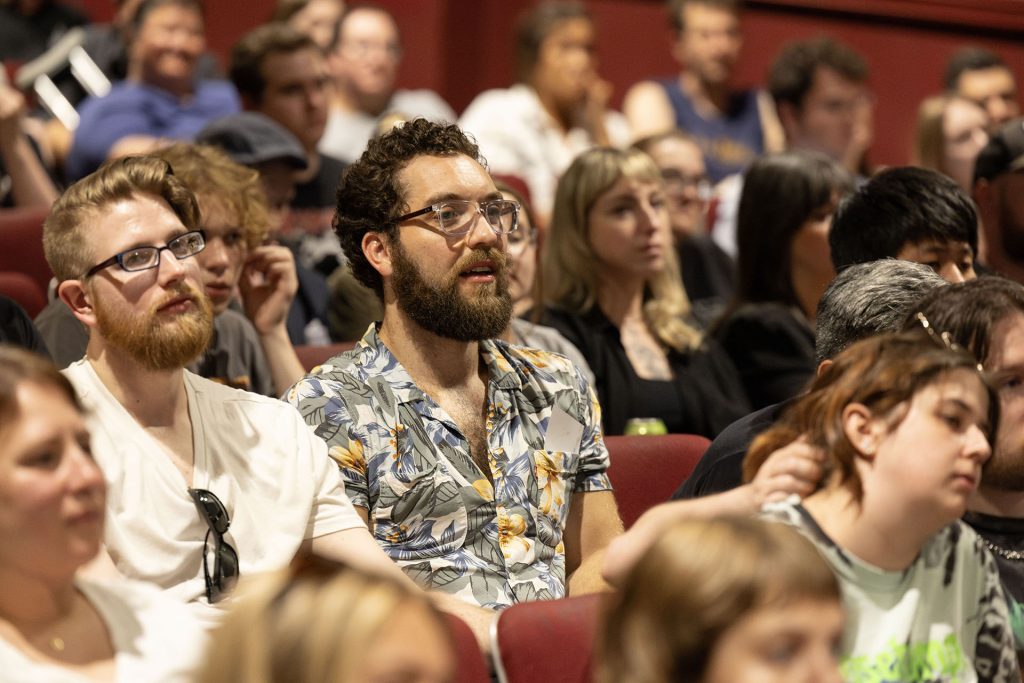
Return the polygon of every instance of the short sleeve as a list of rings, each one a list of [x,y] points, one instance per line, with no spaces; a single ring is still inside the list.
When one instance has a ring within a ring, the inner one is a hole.
[[[366,460],[364,452],[364,441],[356,431],[354,423],[348,416],[348,411],[339,397],[330,394],[325,381],[315,376],[302,380],[287,393],[286,400],[297,409],[316,440],[326,444],[327,460],[336,464],[335,473],[342,483],[350,504],[370,510],[370,503]]]
[[[301,430],[307,442],[305,446],[311,450],[313,474],[316,484],[313,504],[307,526],[305,538],[310,539],[353,528],[366,528],[365,524],[355,510],[352,502],[348,496],[337,467],[329,457],[327,445],[319,438],[307,430]]]
[[[591,492],[612,490],[611,482],[607,474],[610,458],[601,430],[601,409],[596,394],[579,369],[574,366],[575,380],[584,399],[580,403],[583,413],[580,417],[580,423],[585,427],[581,438],[580,465],[573,492]]]

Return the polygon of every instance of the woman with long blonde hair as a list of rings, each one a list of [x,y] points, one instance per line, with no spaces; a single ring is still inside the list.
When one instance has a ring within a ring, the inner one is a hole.
[[[654,162],[643,151],[600,148],[581,154],[558,181],[553,218],[542,256],[543,300],[547,306],[544,322],[557,329],[580,349],[593,371],[604,416],[605,434],[621,434],[630,418],[659,418],[671,432],[703,434],[712,437],[747,411],[747,401],[732,364],[717,347],[705,341],[691,321],[689,300],[683,287],[670,229],[663,180]]]

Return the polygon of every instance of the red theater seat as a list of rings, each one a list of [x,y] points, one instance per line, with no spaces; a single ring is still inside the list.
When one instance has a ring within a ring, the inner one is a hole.
[[[670,434],[658,436],[610,436],[605,439],[611,458],[609,472],[620,514],[627,529],[649,508],[668,500],[678,487],[690,474],[711,442],[703,436]]]
[[[492,642],[498,678],[503,683],[590,683],[593,642],[604,597],[600,593],[556,600],[542,600],[514,605],[501,612],[492,632]]]

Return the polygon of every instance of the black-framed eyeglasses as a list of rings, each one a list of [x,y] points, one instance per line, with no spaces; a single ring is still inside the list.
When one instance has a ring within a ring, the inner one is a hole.
[[[481,202],[466,200],[448,200],[436,203],[393,219],[396,224],[433,212],[439,229],[448,236],[459,236],[470,232],[477,213],[482,215],[493,232],[498,235],[505,235],[517,230],[520,205],[515,200],[497,199]]]
[[[85,277],[90,277],[100,270],[116,264],[127,272],[135,272],[154,268],[159,265],[162,251],[167,250],[179,260],[194,256],[203,250],[206,246],[205,233],[201,229],[182,234],[168,241],[166,245],[161,247],[153,246],[138,247],[121,252],[92,267],[86,272]]]
[[[230,520],[227,510],[216,495],[205,489],[190,488],[188,491],[201,517],[207,525],[208,529],[204,542],[203,557],[203,566],[207,599],[211,604],[219,601],[232,591],[240,575],[239,560],[236,550],[223,538],[230,526]],[[213,553],[213,565],[211,573],[208,557],[209,553],[209,545],[211,534],[214,540]]]

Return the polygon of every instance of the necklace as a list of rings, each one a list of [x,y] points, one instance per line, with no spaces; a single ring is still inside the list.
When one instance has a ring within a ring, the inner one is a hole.
[[[1018,550],[1011,550],[1003,548],[993,543],[987,539],[983,539],[986,545],[993,553],[1007,560],[1018,561],[1024,560],[1024,551]]]

